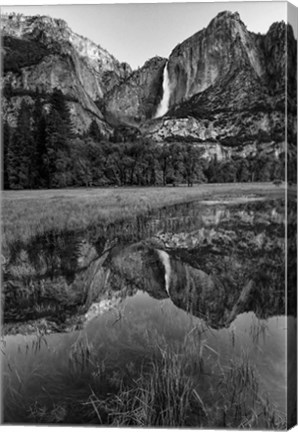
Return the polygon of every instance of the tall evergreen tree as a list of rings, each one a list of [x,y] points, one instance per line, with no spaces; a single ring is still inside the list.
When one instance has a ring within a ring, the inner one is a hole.
[[[194,146],[195,145],[188,144],[185,149],[183,154],[184,176],[188,185],[189,186],[193,186],[194,181],[201,182],[205,181],[205,177],[203,173],[202,166],[200,159],[201,157],[202,151]]]
[[[3,177],[3,186],[1,186],[5,189],[9,189],[9,185],[8,166],[8,150],[10,142],[11,136],[11,132],[10,127],[7,121],[6,120],[3,124],[3,163],[2,167]]]
[[[171,171],[172,166],[171,165],[172,154],[171,153],[170,146],[166,144],[164,144],[161,149],[158,155],[160,168],[162,173],[162,182],[165,187],[167,183],[167,179]]]
[[[55,187],[59,187],[59,175],[64,168],[63,164],[61,160],[66,156],[66,151],[68,143],[68,139],[65,133],[64,126],[61,118],[59,114],[55,109],[51,109],[51,110],[47,118],[46,131],[45,129],[46,141],[46,154],[43,159],[46,170],[48,174],[48,182],[47,187],[51,188]]]
[[[32,162],[31,156],[32,156],[34,142],[31,131],[31,124],[30,109],[26,102],[22,101],[17,120],[17,125],[12,135],[7,152],[8,170],[8,176],[10,187],[13,189],[21,189],[33,187]]]
[[[70,158],[70,143],[73,136],[69,109],[61,90],[55,89],[51,97],[51,105],[46,124],[45,133],[46,152],[43,158],[46,174],[47,172],[47,187],[66,187],[72,184],[72,178]]]
[[[205,172],[207,178],[209,183],[215,183],[217,182],[217,178],[219,171],[219,166],[220,164],[217,158],[217,157],[216,153],[215,156],[211,159]]]
[[[95,141],[96,142],[100,142],[101,138],[102,140],[102,135],[100,131],[99,127],[96,121],[94,120],[92,120],[88,129],[88,133],[89,137]]]
[[[245,158],[241,158],[243,159],[239,162],[238,177],[238,181],[241,182],[248,182],[250,179],[249,165],[249,161]]]
[[[47,158],[46,137],[46,118],[43,114],[38,120],[35,131],[36,147],[36,157],[37,173],[37,177],[36,182],[38,187],[44,187],[48,184],[49,180],[48,181],[49,175],[46,162]]]
[[[174,143],[172,147],[173,156],[172,159],[172,181],[173,185],[174,185],[183,181],[183,145],[182,145],[178,143]]]
[[[60,125],[62,129],[62,125],[63,127],[63,133],[65,137],[65,139],[70,139],[73,135],[73,126],[71,120],[70,111],[67,103],[65,97],[60,89],[55,88],[50,98],[51,110],[55,110],[59,115],[63,124]]]
[[[47,165],[44,163],[47,157],[46,140],[46,117],[44,113],[41,98],[38,90],[33,111],[33,136],[35,144],[35,155],[34,153],[35,162],[34,179],[35,187],[45,187],[48,183],[48,176]]]

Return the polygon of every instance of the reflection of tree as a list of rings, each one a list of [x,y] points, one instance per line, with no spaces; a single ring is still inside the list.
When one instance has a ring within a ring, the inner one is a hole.
[[[289,315],[297,316],[297,203],[293,200],[288,200],[288,210],[287,243],[287,310]]]

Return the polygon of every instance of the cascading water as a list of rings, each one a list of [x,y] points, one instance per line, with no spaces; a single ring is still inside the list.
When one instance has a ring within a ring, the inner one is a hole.
[[[168,70],[168,63],[166,63],[163,73],[163,95],[162,99],[159,104],[155,115],[155,118],[162,117],[167,112],[169,107],[170,93],[170,86]]]

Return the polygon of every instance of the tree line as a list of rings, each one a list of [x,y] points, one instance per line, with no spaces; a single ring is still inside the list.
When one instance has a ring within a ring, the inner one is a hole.
[[[45,111],[41,97],[37,92],[34,105],[30,106],[23,100],[20,106],[15,127],[10,127],[6,121],[3,125],[3,155],[4,159],[3,174],[3,185],[5,189],[24,189],[109,186],[134,186],[149,186],[185,183],[191,186],[195,183],[209,182],[213,183],[234,182],[268,181],[284,177],[284,157],[277,159],[273,156],[262,156],[246,158],[236,157],[226,160],[219,160],[215,158],[210,161],[202,158],[203,151],[193,143],[155,143],[141,137],[134,139],[129,138],[120,142],[104,139],[95,120],[91,122],[89,129],[83,136],[75,135],[67,102],[60,90],[54,89]]]

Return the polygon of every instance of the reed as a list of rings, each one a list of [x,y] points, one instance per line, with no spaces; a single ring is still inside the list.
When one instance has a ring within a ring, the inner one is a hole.
[[[88,412],[87,417],[97,423],[116,426],[167,427],[202,427],[206,428],[223,427],[228,428],[281,429],[285,424],[285,416],[278,412],[268,399],[260,390],[257,372],[244,351],[239,358],[231,360],[230,364],[224,367],[220,365],[220,360],[217,353],[205,344],[202,334],[202,329],[197,329],[187,335],[183,344],[179,346],[171,345],[163,345],[157,340],[154,353],[137,378],[119,380],[116,392],[104,398],[93,389],[84,405]],[[212,370],[212,375],[204,362],[207,351],[212,353],[218,361],[217,368]]]
[[[139,369],[134,365],[127,366],[127,370],[116,370],[107,358],[100,358],[93,347],[86,338],[80,338],[70,347],[66,370],[57,372],[57,376],[47,377],[47,385],[44,376],[40,378],[42,394],[25,397],[27,385],[41,373],[36,367],[29,371],[25,379],[12,364],[4,374],[4,421],[28,423],[98,424],[113,426],[162,427],[240,428],[255,429],[285,429],[285,416],[274,407],[260,389],[258,375],[246,352],[223,366],[217,352],[206,345],[204,338],[204,328],[196,326],[187,333],[183,343],[169,343],[162,337],[158,337],[153,341],[153,335],[147,335],[151,353]],[[39,334],[27,348],[34,355],[46,345],[45,335]],[[208,366],[212,361],[213,367]]]

